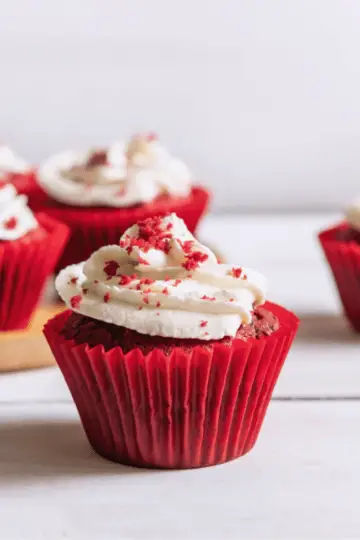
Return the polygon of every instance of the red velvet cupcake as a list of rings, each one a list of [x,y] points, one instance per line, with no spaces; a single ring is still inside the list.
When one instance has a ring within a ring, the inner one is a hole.
[[[28,205],[33,211],[37,211],[47,198],[45,194],[40,187],[37,181],[36,172],[28,163],[14,153],[9,147],[0,144],[0,176],[3,181],[11,183],[14,185],[18,193],[26,195],[28,199]]]
[[[265,303],[266,279],[253,270],[218,263],[214,254],[191,235],[182,221],[174,215],[146,220],[127,230],[118,246],[103,247],[92,255],[87,262],[65,268],[56,279],[58,292],[70,309],[50,320],[44,328],[45,335],[72,394],[90,444],[100,455],[117,462],[144,467],[171,468],[191,468],[220,464],[247,453],[256,442],[274,387],[298,327],[297,317],[278,305]]]
[[[57,261],[68,237],[68,230],[66,226],[57,222],[43,214],[33,214],[26,204],[26,197],[22,195],[18,196],[14,187],[10,184],[2,184],[0,188],[0,331],[17,330],[26,328],[40,298],[46,279],[53,271]]]
[[[175,212],[183,218],[190,230],[194,232],[201,217],[206,211],[209,200],[209,193],[201,187],[192,186],[192,176],[185,164],[171,156],[159,142],[154,134],[134,136],[129,143],[120,142],[102,150],[95,150],[80,153],[68,152],[53,156],[40,167],[38,175],[40,185],[48,194],[48,198],[43,208],[49,215],[66,223],[71,230],[70,240],[59,263],[59,268],[87,259],[91,253],[102,246],[117,243],[118,239],[133,223],[155,215],[163,215],[170,212]]]
[[[319,239],[332,272],[340,297],[346,317],[355,331],[360,332],[360,201],[356,201],[352,206],[348,208],[345,221],[319,233]]]

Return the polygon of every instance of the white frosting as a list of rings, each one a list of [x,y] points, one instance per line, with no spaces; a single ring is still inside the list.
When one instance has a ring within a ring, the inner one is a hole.
[[[0,241],[10,241],[19,239],[33,229],[37,228],[38,224],[31,210],[27,205],[27,197],[23,195],[18,195],[16,190],[12,184],[5,184],[4,186],[0,185]]]
[[[9,147],[0,144],[0,174],[15,173],[23,173],[27,172],[30,168],[29,164],[14,153]]]
[[[183,162],[171,156],[165,148],[155,139],[148,140],[145,136],[132,139],[127,145],[124,141],[116,143],[107,149],[107,164],[89,168],[85,166],[92,153],[67,151],[53,156],[40,166],[38,174],[39,183],[46,192],[55,199],[66,204],[78,206],[93,206],[128,207],[137,204],[150,202],[163,193],[178,197],[187,197],[191,191],[191,173]]]
[[[132,227],[123,235],[119,246],[106,246],[93,253],[87,261],[64,269],[56,279],[56,287],[64,302],[74,311],[93,318],[131,329],[144,334],[175,338],[220,339],[226,336],[235,336],[241,323],[251,323],[253,306],[264,303],[267,286],[266,279],[254,270],[218,263],[212,251],[198,242],[187,229],[183,221],[173,214],[164,218],[155,218],[146,221],[147,227],[139,224]],[[150,246],[155,237],[161,245],[149,248],[149,242],[135,240],[144,237],[153,226],[154,235],[150,240]],[[191,259],[199,260],[198,264],[191,265]],[[156,220],[160,220],[160,229],[155,225]],[[142,246],[132,246],[134,240]]]
[[[360,199],[358,199],[347,209],[346,213],[346,217],[351,227],[355,229],[360,231]]]

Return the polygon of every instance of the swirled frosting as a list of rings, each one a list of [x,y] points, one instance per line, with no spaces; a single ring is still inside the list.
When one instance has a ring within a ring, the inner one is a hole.
[[[78,206],[94,206],[127,207],[142,203],[147,203],[152,201],[161,194],[167,194],[176,197],[187,197],[191,190],[191,172],[184,163],[170,155],[168,151],[161,145],[155,135],[150,134],[145,136],[135,136],[128,143],[122,142],[115,143],[106,150],[95,150],[88,152],[77,153],[70,151],[56,155],[47,160],[40,168],[38,174],[38,180],[43,189],[54,199],[66,204]]]
[[[23,173],[27,172],[30,168],[29,164],[21,158],[14,153],[9,147],[4,145],[0,145],[0,175],[4,174],[13,173]]]
[[[16,190],[12,184],[0,184],[0,241],[11,241],[16,240],[22,237],[32,230],[38,227],[38,224],[31,210],[27,205],[27,197],[23,195],[18,195]]]
[[[346,218],[350,226],[354,229],[358,231],[360,231],[360,198],[356,200],[355,200],[353,204],[348,207],[346,211]]]
[[[64,302],[74,311],[90,317],[150,335],[177,338],[192,338],[204,340],[220,339],[226,336],[235,336],[238,329],[243,323],[251,323],[254,306],[264,303],[267,286],[266,279],[254,270],[226,264],[220,264],[211,250],[198,242],[187,229],[185,223],[174,214],[163,217],[150,218],[133,226],[125,232],[118,245],[106,246],[93,253],[86,262],[70,266],[63,270],[56,279],[56,287]]]

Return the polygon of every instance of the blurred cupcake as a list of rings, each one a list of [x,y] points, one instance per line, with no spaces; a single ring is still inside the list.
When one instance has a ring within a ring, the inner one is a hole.
[[[332,271],[334,278],[346,316],[354,329],[360,332],[360,200],[358,200],[347,209],[346,214],[346,220],[320,233],[319,238],[326,257]]]
[[[56,263],[68,237],[68,228],[43,214],[34,215],[27,205],[26,195],[17,195],[15,187],[10,184],[0,184],[0,331],[24,329],[28,324],[31,316],[37,304],[47,277],[53,272]]]
[[[106,149],[78,153],[71,151],[56,155],[47,160],[39,169],[39,182],[49,196],[46,206],[47,213],[69,225],[71,232],[71,237],[60,262],[60,267],[75,263],[88,258],[93,251],[104,245],[116,243],[125,230],[137,221],[151,216],[174,212],[184,219],[190,229],[193,233],[201,217],[206,210],[209,199],[209,193],[201,187],[192,187],[192,174],[185,164],[171,155],[159,142],[154,134],[135,136],[127,143],[121,141]]]
[[[266,279],[254,270],[218,263],[214,254],[191,235],[182,220],[173,215],[149,218],[126,231],[118,245],[104,247],[95,252],[87,261],[64,269],[56,280],[57,290],[70,309],[50,320],[45,327],[44,332],[77,406],[87,436],[95,451],[111,460],[138,466],[168,468],[188,468],[215,465],[238,457],[249,451],[256,442],[274,387],[298,326],[297,317],[280,306],[265,302]]]
[[[8,146],[0,145],[0,179],[3,181],[12,183],[15,187],[18,193],[26,195],[28,198],[28,204],[34,211],[44,202],[45,194],[41,189],[37,182],[35,169],[30,166],[27,162],[15,154]]]

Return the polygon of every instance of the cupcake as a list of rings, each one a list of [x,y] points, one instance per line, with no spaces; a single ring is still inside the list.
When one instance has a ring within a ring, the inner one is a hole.
[[[255,444],[276,382],[297,329],[298,319],[286,309],[265,301],[267,287],[265,278],[254,270],[218,263],[214,254],[194,238],[180,218],[173,214],[165,217],[149,218],[128,229],[117,245],[102,247],[85,262],[65,268],[56,279],[57,290],[69,309],[49,321],[44,328],[45,335],[72,394],[88,439],[94,450],[104,457],[120,463],[144,467],[169,468],[191,468],[219,464],[238,457],[249,451]]]
[[[53,272],[54,268],[68,237],[68,228],[43,214],[34,214],[27,205],[26,196],[17,194],[15,187],[10,184],[0,184],[0,331],[16,330],[23,329],[28,325],[30,318],[36,307],[47,277]]]
[[[39,168],[39,184],[48,194],[48,199],[44,209],[49,215],[66,223],[71,228],[71,237],[61,259],[59,268],[87,259],[92,252],[104,245],[117,243],[120,236],[135,222],[151,216],[175,212],[184,219],[190,230],[194,232],[199,221],[208,206],[209,193],[201,187],[192,186],[192,174],[185,164],[171,155],[159,142],[154,134],[134,136],[128,143],[119,142],[107,148],[80,152],[69,151],[51,157]]]
[[[15,154],[8,146],[0,145],[0,178],[2,182],[8,182],[13,184],[19,194],[25,194],[28,198],[28,205],[35,211],[45,199],[45,195],[38,184],[36,177],[36,172],[34,168],[30,166],[27,162]]]
[[[345,216],[346,220],[326,230],[322,231],[319,235],[319,239],[326,257],[331,269],[341,300],[345,314],[353,329],[360,332],[360,200],[358,200],[347,209]]]

